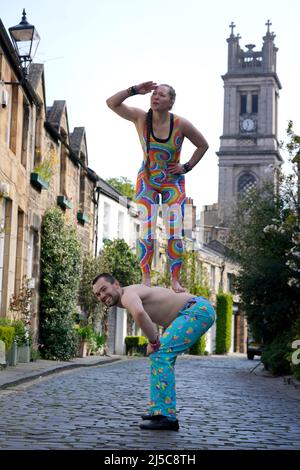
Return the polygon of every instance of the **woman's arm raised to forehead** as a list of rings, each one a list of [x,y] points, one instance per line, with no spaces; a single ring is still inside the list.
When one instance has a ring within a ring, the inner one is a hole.
[[[107,105],[111,109],[117,114],[123,118],[133,122],[136,124],[140,118],[144,118],[146,113],[142,110],[138,108],[128,106],[123,103],[127,98],[136,94],[145,94],[150,92],[156,88],[156,84],[151,81],[140,84],[118,92],[106,100]]]

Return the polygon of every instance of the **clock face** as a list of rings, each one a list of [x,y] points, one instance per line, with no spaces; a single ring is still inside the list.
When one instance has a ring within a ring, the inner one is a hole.
[[[255,125],[254,121],[250,118],[247,118],[242,121],[242,129],[245,131],[250,131],[254,130],[255,126]]]

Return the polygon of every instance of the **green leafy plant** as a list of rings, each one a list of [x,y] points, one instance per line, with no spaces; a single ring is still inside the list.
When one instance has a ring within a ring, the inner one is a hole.
[[[77,299],[81,267],[81,246],[73,226],[67,223],[61,210],[55,207],[47,211],[43,219],[41,234],[41,284],[40,319],[41,342],[43,345],[42,354],[44,358],[51,359],[67,360],[76,355],[77,347],[77,338],[73,327],[77,312]]]
[[[46,153],[43,159],[41,159],[40,155],[38,155],[40,162],[34,167],[33,172],[39,174],[42,179],[48,184],[52,176],[56,173],[58,165],[58,158],[57,154],[54,149],[49,149]]]
[[[28,332],[27,332],[24,324],[23,321],[19,320],[17,320],[12,322],[12,326],[14,327],[15,331],[15,338],[18,346],[20,346],[28,344],[29,342]]]
[[[33,362],[37,361],[39,358],[40,360],[41,354],[38,348],[36,347],[31,347],[30,352],[30,361]]]
[[[18,345],[31,344],[32,340],[32,321],[34,314],[32,308],[32,290],[29,286],[29,280],[24,275],[22,283],[17,293],[11,297],[9,309],[12,312],[15,319],[12,323],[15,329],[16,338]]]
[[[262,355],[262,361],[266,369],[270,371],[274,375],[282,375],[291,373],[291,366],[289,360],[289,356],[291,353],[291,339],[290,334],[286,332],[287,333],[281,333],[271,342],[267,344],[264,348]]]
[[[106,309],[104,305],[97,299],[92,290],[92,282],[95,277],[101,272],[105,270],[101,257],[93,257],[89,255],[85,255],[83,259],[79,289],[78,296],[78,301],[82,311],[84,314],[87,322],[89,322],[95,326],[98,321],[102,321],[106,314]]]
[[[100,349],[100,348],[106,344],[106,335],[95,332],[94,333],[93,338],[95,342],[95,347],[96,351]]]
[[[148,341],[144,336],[126,336],[125,339],[126,350],[126,354],[132,355],[138,353],[136,354],[141,354],[145,355],[145,352]]]
[[[12,345],[14,339],[15,331],[13,327],[11,326],[0,326],[0,340],[2,340],[5,344],[6,351],[9,351]]]
[[[80,339],[81,340],[86,341],[90,341],[93,337],[94,334],[93,329],[90,325],[80,327],[79,325],[75,330],[77,335]]]

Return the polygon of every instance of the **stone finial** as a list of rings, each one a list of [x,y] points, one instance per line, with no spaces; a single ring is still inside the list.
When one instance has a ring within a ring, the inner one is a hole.
[[[269,21],[271,20],[266,20],[268,21],[264,24],[267,26],[267,34],[270,34],[270,26],[273,24]]]
[[[232,23],[228,26],[231,28],[231,35],[229,36],[233,37],[234,35],[234,28],[237,26],[233,23],[235,22],[230,22]]]

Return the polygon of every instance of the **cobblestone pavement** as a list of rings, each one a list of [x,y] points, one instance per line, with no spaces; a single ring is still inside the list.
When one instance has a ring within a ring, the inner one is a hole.
[[[143,431],[138,428],[140,414],[146,411],[149,389],[149,364],[146,358],[127,359],[107,365],[72,370],[0,391],[0,449],[12,450],[19,449],[29,449],[33,450],[52,449],[144,450],[233,449],[300,449],[300,390],[284,383],[283,378],[272,378],[258,372],[259,367],[253,373],[249,373],[257,362],[247,360],[244,355],[226,357],[214,356],[201,357],[183,356],[177,360],[177,397],[180,426],[179,432],[165,431]]]

